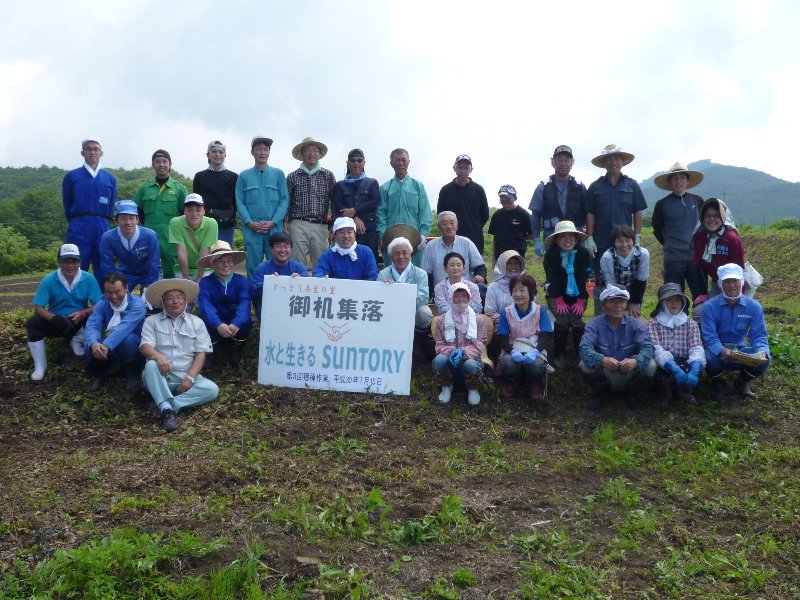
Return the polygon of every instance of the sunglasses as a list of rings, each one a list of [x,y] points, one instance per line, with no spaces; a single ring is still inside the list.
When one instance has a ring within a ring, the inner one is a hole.
[[[364,158],[360,157],[354,157],[349,159],[348,158],[349,162],[358,163],[360,163],[359,164],[364,162]]]

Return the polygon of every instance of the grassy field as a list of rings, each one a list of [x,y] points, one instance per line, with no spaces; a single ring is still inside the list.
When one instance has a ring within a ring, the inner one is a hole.
[[[445,408],[435,402],[438,391],[427,365],[416,366],[409,398],[261,387],[256,382],[255,338],[241,371],[213,371],[208,375],[221,385],[220,400],[182,416],[179,431],[164,435],[146,397],[123,393],[121,383],[91,394],[79,361],[58,343],[49,345],[50,370],[44,383],[32,384],[24,331],[25,310],[0,314],[0,598],[383,598],[387,599],[624,598],[800,598],[800,300],[800,236],[789,233],[745,234],[748,257],[768,279],[756,297],[766,306],[775,364],[755,386],[760,399],[744,403],[730,392],[722,404],[707,401],[708,382],[700,383],[701,404],[660,412],[645,389],[646,408],[635,413],[616,401],[596,415],[584,409],[588,388],[570,371],[552,376],[544,405],[500,400],[493,387],[484,388],[482,405],[470,409],[461,395]],[[652,236],[644,237],[653,261],[646,305],[649,314],[660,279],[661,251]],[[531,270],[541,279],[541,259],[531,259]]]

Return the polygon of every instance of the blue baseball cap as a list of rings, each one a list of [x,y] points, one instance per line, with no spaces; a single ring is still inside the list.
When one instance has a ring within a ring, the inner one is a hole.
[[[124,199],[117,202],[115,208],[115,215],[118,216],[124,214],[134,215],[138,216],[138,207],[134,201],[129,199]]]

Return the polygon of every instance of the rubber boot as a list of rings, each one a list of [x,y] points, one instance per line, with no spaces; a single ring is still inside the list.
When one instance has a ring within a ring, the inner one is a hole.
[[[138,389],[141,377],[141,369],[137,361],[129,361],[124,364],[125,382],[125,387],[126,391],[135,391]]]
[[[584,333],[584,328],[572,328],[572,338],[574,350],[578,361],[580,360],[579,350],[582,337]]]
[[[541,401],[542,397],[542,387],[539,378],[533,378],[528,383],[528,390],[529,400],[532,402],[537,402]]]
[[[74,354],[78,357],[83,357],[85,354],[84,344],[85,338],[85,328],[81,327],[70,340],[70,346]]]
[[[477,406],[481,402],[479,388],[483,381],[482,372],[478,371],[477,373],[470,375],[465,374],[465,383],[468,391],[467,400],[470,405]]]
[[[656,390],[657,398],[661,410],[667,410],[671,401],[673,394],[673,386],[674,380],[672,376],[666,372],[656,374]]]
[[[735,384],[737,390],[743,398],[754,400],[757,399],[757,396],[750,386],[750,381],[755,377],[745,370],[742,370],[736,380]]]
[[[229,354],[229,362],[231,367],[238,368],[241,362],[242,356],[242,350],[244,343],[243,341],[235,340],[234,341]]]
[[[436,372],[435,374],[441,385],[442,386],[441,391],[438,397],[439,402],[443,404],[448,404],[451,400],[453,388],[452,373],[448,370],[444,372]]]
[[[553,365],[560,369],[564,367],[565,363],[565,358],[564,356],[566,348],[568,335],[568,331],[560,328],[555,328],[553,333],[554,347]]]
[[[31,379],[34,381],[40,381],[44,378],[47,368],[47,364],[45,342],[43,339],[35,342],[28,342],[28,346],[32,356],[34,364],[34,370],[31,375]]]
[[[712,376],[711,387],[711,393],[712,399],[716,401],[720,401],[724,399],[726,387],[726,383],[723,372],[716,375]]]

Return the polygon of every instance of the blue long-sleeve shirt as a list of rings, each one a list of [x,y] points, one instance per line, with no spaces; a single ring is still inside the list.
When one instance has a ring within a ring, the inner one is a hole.
[[[303,277],[308,275],[307,267],[303,264],[293,259],[289,258],[285,264],[280,266],[274,263],[273,259],[261,263],[255,270],[250,286],[250,293],[254,306],[260,311],[263,292],[264,276],[278,274],[284,276],[290,276],[295,273]]]
[[[160,255],[158,236],[154,230],[144,227],[138,227],[139,237],[130,249],[120,236],[119,228],[112,229],[104,233],[100,241],[101,257],[101,269],[104,274],[120,273],[126,277],[129,287],[139,284],[149,286],[159,278]]]
[[[114,205],[117,194],[117,186],[115,177],[105,169],[100,169],[94,178],[83,166],[68,172],[62,181],[62,200],[67,221],[80,216],[98,216],[113,219]]]
[[[623,360],[629,358],[635,358],[638,370],[643,370],[654,356],[654,348],[646,326],[638,318],[623,316],[617,328],[612,327],[605,314],[592,318],[586,325],[579,349],[580,359],[591,369],[599,368],[604,357],[611,357],[617,360]]]
[[[209,329],[216,329],[221,323],[232,324],[240,328],[246,324],[251,323],[249,287],[249,283],[246,277],[237,273],[233,273],[230,280],[224,284],[216,274],[212,274],[201,279],[198,300],[199,314]]]
[[[748,347],[747,338],[749,338],[749,346],[756,352],[764,352],[771,357],[763,308],[757,301],[749,297],[742,295],[734,306],[728,304],[723,295],[718,295],[707,301],[703,306],[701,325],[701,336],[704,344],[709,351],[717,356],[728,344],[735,344],[738,349]]]
[[[319,277],[329,276],[333,278],[359,280],[375,281],[377,277],[377,266],[371,249],[359,243],[356,247],[357,260],[353,262],[349,256],[343,256],[330,249],[325,251],[320,257],[313,269],[313,277]]]
[[[104,339],[102,335],[113,315],[113,309],[108,299],[104,295],[97,303],[85,326],[86,337],[85,344],[88,348],[94,343],[102,343],[113,351],[130,335],[141,336],[142,327],[146,316],[146,308],[142,299],[128,292],[127,297],[128,305],[121,315],[121,320],[113,332]]]

